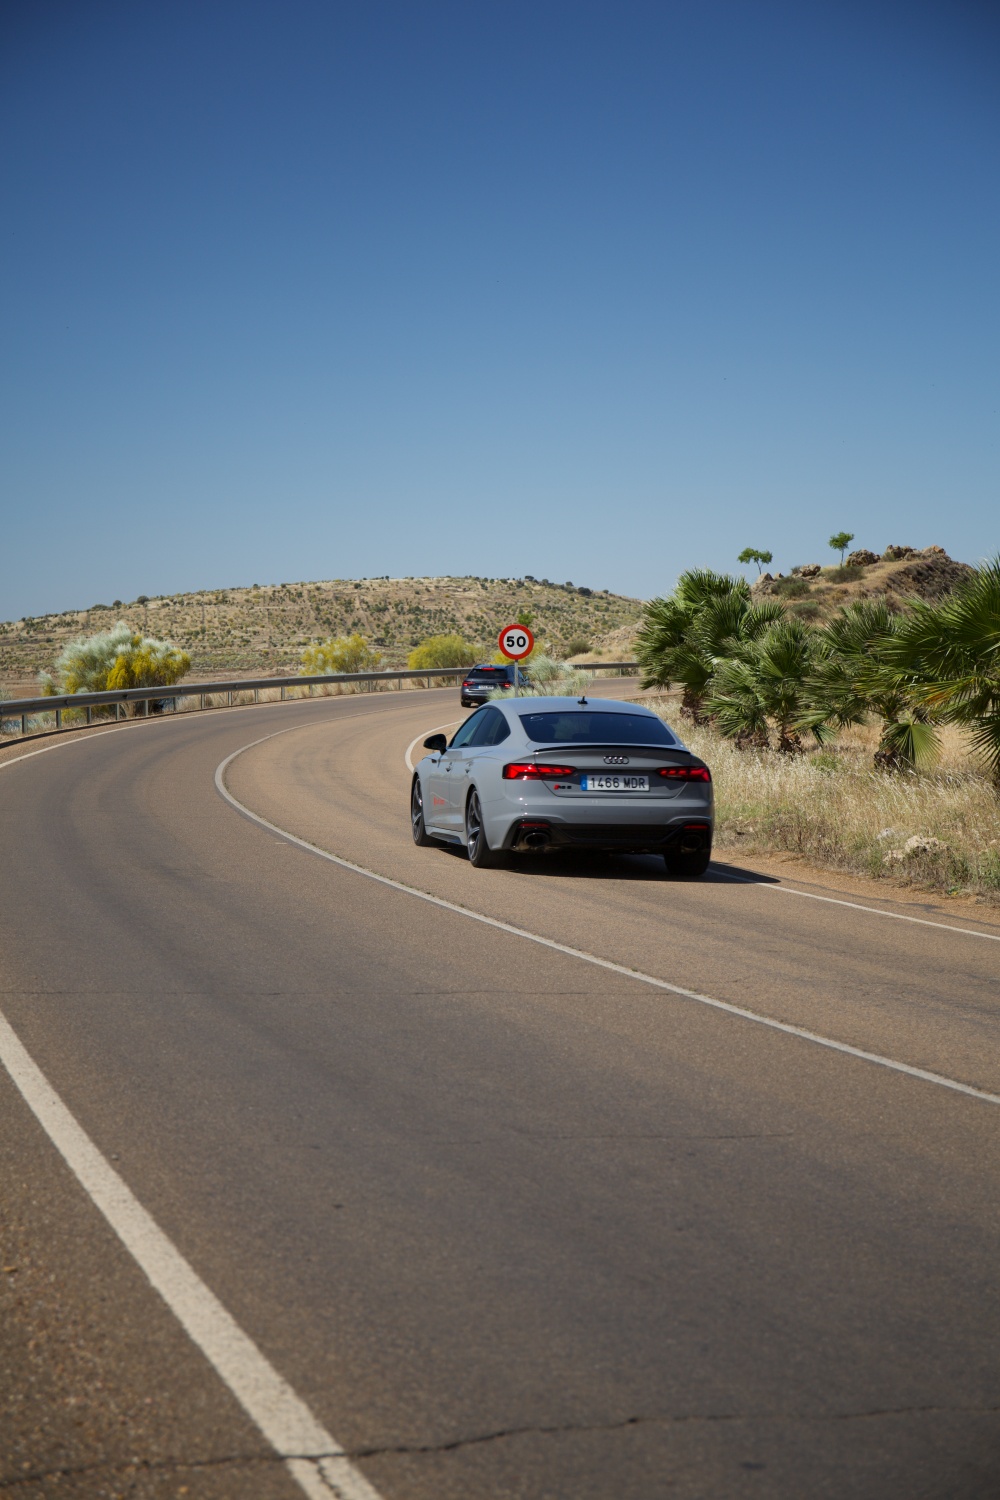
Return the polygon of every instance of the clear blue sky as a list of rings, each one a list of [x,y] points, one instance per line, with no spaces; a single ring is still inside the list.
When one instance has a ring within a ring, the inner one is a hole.
[[[1000,9],[995,4],[773,0],[492,0],[421,4],[418,0],[7,0],[0,11],[2,617],[215,585],[384,574],[532,574],[651,596],[692,563],[731,569],[743,545],[772,548],[776,567],[830,558],[828,534],[845,527],[864,545],[939,543],[966,561],[1000,550],[997,440],[1000,247]]]

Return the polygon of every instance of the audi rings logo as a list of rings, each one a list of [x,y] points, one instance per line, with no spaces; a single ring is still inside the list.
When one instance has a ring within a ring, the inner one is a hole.
[[[604,763],[610,765],[628,765],[630,762],[628,756],[609,756],[604,757]]]

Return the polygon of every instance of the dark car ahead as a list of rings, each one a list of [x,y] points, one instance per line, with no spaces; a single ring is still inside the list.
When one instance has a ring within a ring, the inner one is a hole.
[[[529,682],[527,673],[517,668],[514,663],[497,664],[492,662],[472,667],[461,685],[461,706],[478,706],[486,702],[493,691],[513,688],[515,681],[515,672],[519,673],[517,679],[519,686],[527,686]]]

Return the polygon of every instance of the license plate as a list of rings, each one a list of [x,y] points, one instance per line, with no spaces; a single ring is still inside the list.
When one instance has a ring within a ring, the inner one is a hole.
[[[592,792],[644,792],[649,790],[647,776],[623,773],[602,774],[588,774],[582,777],[581,782],[582,790]]]

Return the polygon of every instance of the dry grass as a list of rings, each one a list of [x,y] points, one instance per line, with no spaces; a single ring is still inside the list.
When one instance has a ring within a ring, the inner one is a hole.
[[[764,853],[787,851],[802,854],[817,864],[940,893],[967,895],[1000,905],[1000,799],[990,781],[968,756],[963,736],[955,729],[945,729],[943,757],[932,774],[886,774],[871,767],[878,734],[874,727],[844,730],[833,747],[792,757],[740,750],[709,728],[699,728],[678,719],[676,697],[644,700],[670,720],[692,751],[705,759],[712,769],[717,801],[717,849]],[[941,848],[904,853],[910,838],[940,841]]]

